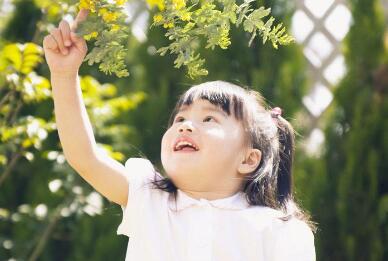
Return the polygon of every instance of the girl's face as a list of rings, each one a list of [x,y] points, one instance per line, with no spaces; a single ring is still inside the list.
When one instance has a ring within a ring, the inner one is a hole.
[[[197,99],[189,106],[185,105],[181,107],[174,119],[172,126],[166,131],[162,139],[161,154],[161,158],[164,169],[177,187],[182,189],[200,192],[213,191],[230,191],[240,187],[242,180],[242,176],[238,174],[237,170],[243,159],[245,151],[244,134],[242,123],[236,120],[232,115],[228,116],[222,109],[212,104],[208,100]]]

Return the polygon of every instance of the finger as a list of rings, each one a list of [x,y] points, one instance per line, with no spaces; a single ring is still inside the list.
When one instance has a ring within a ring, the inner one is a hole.
[[[77,36],[77,34],[73,32],[71,32],[70,35],[72,41],[76,47],[78,49],[83,52],[86,52],[87,50],[87,45],[85,40],[81,37]]]
[[[44,49],[57,50],[58,50],[58,46],[55,40],[51,34],[50,34],[46,36],[45,36],[43,40],[43,45]]]
[[[59,48],[57,43],[53,36],[50,34],[44,38],[43,43],[44,50],[50,50],[56,53],[59,53]]]
[[[71,31],[73,31],[74,32],[77,28],[79,23],[80,23],[86,20],[87,17],[89,13],[89,10],[87,9],[81,9],[77,15],[71,27]]]
[[[54,37],[57,43],[58,47],[60,51],[63,55],[67,55],[68,54],[68,50],[67,49],[64,45],[63,39],[62,38],[62,34],[60,30],[61,29],[56,28],[52,30],[50,34]]]
[[[61,32],[62,38],[66,47],[70,47],[71,46],[70,31],[70,27],[68,22],[64,20],[62,20],[59,25],[59,28]]]

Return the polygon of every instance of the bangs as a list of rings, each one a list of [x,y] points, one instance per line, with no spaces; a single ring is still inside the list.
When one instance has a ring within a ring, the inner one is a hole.
[[[239,86],[235,85],[225,82],[215,81],[217,82],[208,82],[195,86],[191,87],[187,92],[182,95],[177,103],[175,108],[172,114],[169,122],[169,126],[171,126],[172,122],[176,115],[183,106],[190,106],[195,101],[199,99],[208,101],[219,108],[223,111],[229,116],[234,116],[238,120],[242,120],[244,117],[244,102],[243,104],[244,96],[246,100],[245,90]]]

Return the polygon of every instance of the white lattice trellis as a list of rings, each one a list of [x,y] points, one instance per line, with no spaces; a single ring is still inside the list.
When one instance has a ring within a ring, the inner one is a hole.
[[[308,94],[303,98],[303,102],[310,116],[311,131],[306,148],[310,153],[315,153],[319,150],[319,146],[323,141],[323,134],[319,127],[319,120],[325,110],[330,104],[333,97],[331,91],[346,72],[344,58],[340,51],[341,42],[348,32],[351,21],[351,14],[348,8],[345,0],[295,0],[297,9],[292,18],[292,31],[296,39],[303,47],[303,52],[309,65],[309,75],[312,83]]]

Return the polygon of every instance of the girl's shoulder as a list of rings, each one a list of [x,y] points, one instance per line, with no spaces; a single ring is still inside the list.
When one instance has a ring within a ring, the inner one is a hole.
[[[126,160],[125,165],[126,168],[136,168],[149,171],[154,169],[152,164],[148,159],[144,158],[139,158],[131,157]]]
[[[284,220],[282,218],[276,219],[273,220],[272,226],[272,230],[276,232],[280,235],[288,235],[291,237],[303,238],[307,240],[313,240],[314,236],[312,230],[308,224],[305,221],[293,216],[289,218]]]
[[[150,160],[143,158],[128,158],[125,163],[125,167],[127,170],[127,177],[132,188],[134,189],[138,187],[140,187],[146,184],[150,184],[151,181],[155,180],[155,175],[158,180],[162,177],[159,172],[156,171],[154,166],[151,162]]]
[[[268,207],[264,206],[250,206],[246,212],[247,217],[257,223],[262,227],[264,226],[266,230],[269,230],[273,233],[297,233],[301,233],[306,235],[307,237],[312,236],[312,231],[309,225],[304,221],[293,216],[285,219],[286,215],[282,211]]]
[[[255,219],[263,219],[267,220],[271,222],[275,219],[282,217],[282,212],[279,210],[275,209],[265,206],[258,206],[260,205],[254,206],[250,205],[246,210],[247,215],[251,216]]]
[[[311,261],[315,260],[315,255],[314,236],[311,228],[306,222],[293,216],[286,219],[284,212],[268,207],[258,206],[254,206],[249,208],[251,212],[250,217],[257,233],[260,237],[265,238],[265,249],[271,256],[270,260],[286,260]]]
[[[315,250],[314,235],[309,225],[304,221],[293,216],[287,220],[278,219],[274,219],[270,230],[271,236],[270,236],[272,244],[271,248],[276,255],[276,258],[273,260],[291,260],[316,261]]]
[[[276,222],[276,220],[280,218],[282,213],[279,211],[275,209],[269,207],[263,206],[257,206],[259,205],[253,206],[251,205],[240,214],[243,215],[245,220],[249,222],[254,229],[254,230],[258,232],[261,231],[269,231]]]

